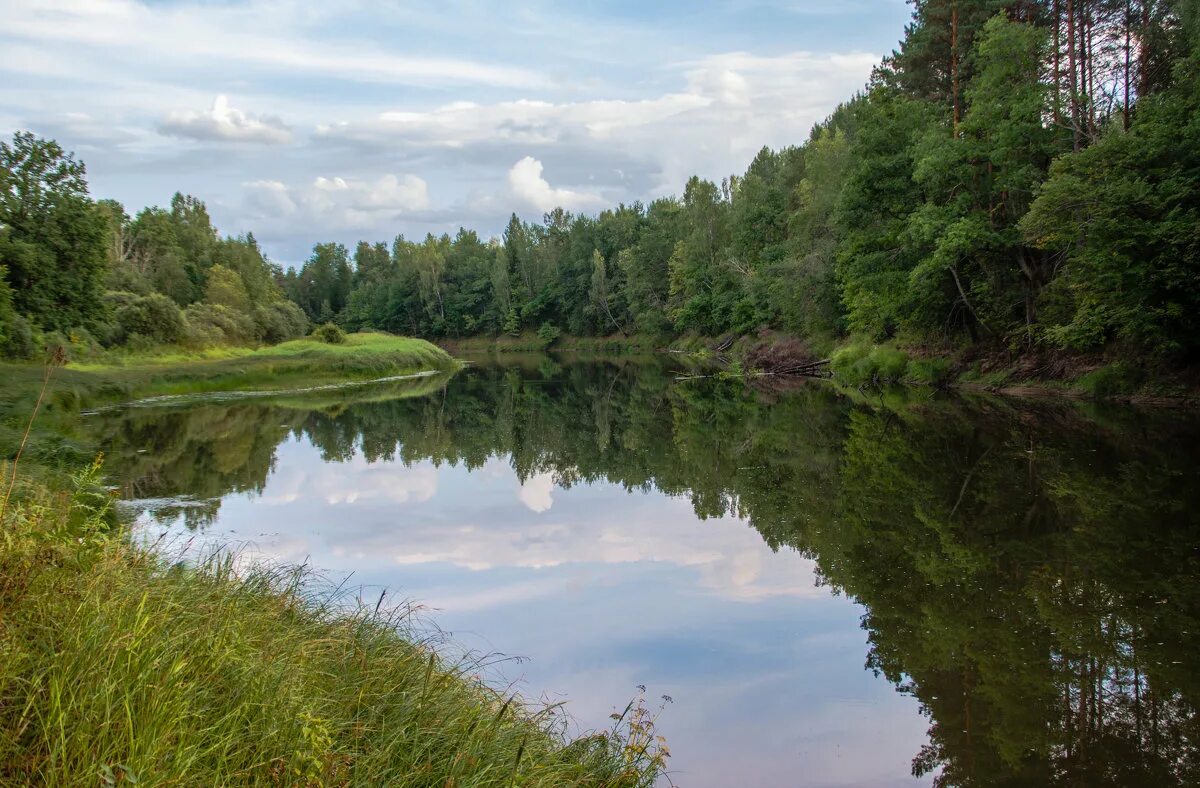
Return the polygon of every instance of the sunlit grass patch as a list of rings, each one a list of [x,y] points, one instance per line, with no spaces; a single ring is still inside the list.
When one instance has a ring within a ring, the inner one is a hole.
[[[204,784],[459,786],[649,786],[666,756],[639,699],[608,730],[571,739],[561,707],[531,705],[478,679],[478,663],[446,657],[439,640],[422,635],[404,607],[358,602],[321,585],[299,568],[245,566],[223,554],[189,564],[167,562],[113,530],[93,470],[77,478],[74,492],[56,494],[32,485],[0,525],[0,783],[61,785]]]

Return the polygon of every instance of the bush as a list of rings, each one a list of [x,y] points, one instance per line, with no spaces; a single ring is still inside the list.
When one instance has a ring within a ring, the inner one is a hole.
[[[551,323],[547,321],[542,324],[537,331],[537,337],[547,346],[552,345],[561,335],[561,330]]]
[[[898,382],[904,379],[909,363],[907,354],[895,348],[884,346],[849,345],[836,351],[831,358],[831,366],[835,377],[850,385],[860,385]]]
[[[8,325],[6,341],[2,349],[5,356],[17,359],[29,359],[34,357],[39,353],[40,345],[36,330],[27,318],[17,313]]]
[[[1117,362],[1095,370],[1081,377],[1076,383],[1077,388],[1093,398],[1101,399],[1117,395],[1131,393],[1136,390],[1141,381],[1141,373],[1137,368],[1123,362]]]
[[[881,345],[874,348],[871,352],[869,358],[871,363],[874,367],[874,378],[881,382],[897,382],[903,379],[909,362],[907,354],[895,348]]]
[[[346,342],[346,334],[341,328],[330,322],[326,322],[313,331],[312,337],[317,340],[328,344],[342,344]]]
[[[909,362],[905,379],[908,382],[920,385],[940,386],[949,378],[950,365],[946,359],[938,358],[931,359],[914,359]]]
[[[308,320],[302,309],[291,301],[282,300],[254,307],[253,316],[257,335],[262,341],[273,344],[304,336],[308,329]]]
[[[189,306],[184,314],[186,325],[186,341],[191,345],[198,347],[235,343],[246,343],[256,340],[256,329],[254,321],[247,315],[239,313],[227,307],[208,303],[197,303]]]
[[[115,322],[114,341],[120,344],[126,344],[132,336],[137,335],[149,341],[164,344],[176,343],[184,337],[186,328],[183,314],[175,302],[166,296],[157,293],[147,296],[136,296],[115,310]]]

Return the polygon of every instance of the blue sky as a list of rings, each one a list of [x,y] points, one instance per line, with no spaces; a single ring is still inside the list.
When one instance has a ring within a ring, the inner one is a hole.
[[[286,265],[301,262],[315,241],[381,240],[473,226],[486,236],[498,232],[511,211],[532,219],[558,204],[576,212],[677,193],[690,173],[716,179],[743,169],[760,146],[800,143],[811,126],[866,82],[872,65],[895,46],[910,12],[903,0],[729,0],[707,3],[659,2],[380,2],[57,0],[0,0],[0,128],[50,135],[86,161],[94,195],[119,199],[131,210],[166,202],[177,189],[204,198],[223,233],[254,232],[270,256]]]

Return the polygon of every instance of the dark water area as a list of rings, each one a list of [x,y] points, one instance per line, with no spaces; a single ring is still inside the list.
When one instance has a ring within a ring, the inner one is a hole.
[[[564,701],[581,729],[598,728],[644,684],[651,699],[672,697],[658,723],[672,750],[672,779],[677,786],[992,785],[1194,785],[1200,783],[1200,649],[1200,419],[1194,414],[915,393],[843,394],[821,381],[777,392],[730,379],[678,380],[670,361],[569,362],[540,356],[473,366],[451,378],[269,399],[180,402],[89,415],[106,453],[106,466],[144,538],[240,546],[251,556],[308,564],[375,599],[381,587],[431,607],[428,615],[463,649],[527,658],[495,665],[496,680],[516,681],[527,697]]]

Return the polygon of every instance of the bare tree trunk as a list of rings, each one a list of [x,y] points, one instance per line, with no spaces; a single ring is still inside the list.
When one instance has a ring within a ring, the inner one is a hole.
[[[952,92],[953,122],[954,137],[958,137],[958,128],[960,121],[958,40],[958,23],[959,19],[958,4],[955,0],[951,7],[951,70]]]
[[[1053,18],[1053,74],[1054,94],[1053,119],[1056,126],[1061,125],[1061,15],[1060,0],[1054,0],[1052,12]]]
[[[1075,45],[1075,0],[1067,0],[1067,30],[1068,52],[1068,66],[1070,85],[1069,103],[1073,133],[1073,150],[1078,151],[1081,147],[1081,136],[1079,124],[1079,112],[1077,86],[1077,61]]]
[[[1126,0],[1125,6],[1124,29],[1124,73],[1123,80],[1124,84],[1123,121],[1123,128],[1128,132],[1131,116],[1130,112],[1131,50],[1131,37],[1132,15],[1131,0]]]

